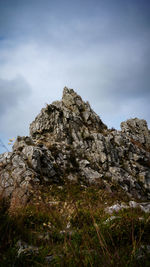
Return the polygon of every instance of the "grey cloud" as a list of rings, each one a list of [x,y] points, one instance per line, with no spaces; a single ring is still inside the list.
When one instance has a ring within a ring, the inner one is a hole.
[[[74,64],[68,71],[70,78],[73,82],[78,81],[80,88],[84,87],[84,92],[86,89],[86,94],[88,91],[95,90],[91,92],[92,97],[95,97],[96,100],[101,97],[110,98],[115,100],[122,99],[144,97],[150,97],[150,78],[149,73],[150,65],[149,58],[146,57],[144,50],[141,46],[136,49],[131,49],[132,42],[125,45],[118,45],[116,40],[116,46],[107,47],[107,44],[104,49],[96,49],[96,52],[91,51],[93,58],[88,55],[88,56],[81,54],[81,60],[80,65]]]
[[[72,38],[68,38],[71,32],[72,34],[73,40],[76,45],[76,39],[79,38],[81,42],[96,42],[94,41],[109,42],[110,40],[114,40],[119,36],[123,38],[129,37],[131,38],[139,36],[145,39],[145,32],[146,36],[149,31],[150,15],[149,17],[150,6],[149,1],[145,0],[145,5],[142,0],[136,1],[124,1],[118,0],[115,4],[112,0],[106,1],[95,0],[91,1],[86,0],[80,1],[68,1],[70,0],[58,1],[39,0],[21,1],[15,0],[12,2],[11,0],[3,1],[1,3],[1,11],[0,22],[1,32],[4,36],[24,38],[35,40],[39,42],[49,41],[55,44],[57,43],[66,44],[67,50]]]
[[[28,0],[24,1],[16,0],[2,0],[5,4],[1,10],[0,23],[2,36],[1,41],[6,38],[8,42],[2,42],[5,49],[6,58],[3,52],[1,53],[5,61],[0,63],[5,77],[8,70],[8,78],[10,70],[10,77],[20,73],[32,84],[33,92],[33,102],[36,103],[36,108],[41,107],[46,102],[57,99],[65,85],[74,88],[83,98],[91,103],[93,109],[101,116],[106,118],[105,123],[115,127],[123,120],[129,117],[139,116],[149,120],[150,82],[150,77],[149,73],[150,65],[150,36],[149,32],[150,18],[149,14],[150,8],[150,1],[144,0],[123,1],[119,0],[115,2],[111,0],[102,1],[98,0],[88,1],[81,0],[71,1]],[[30,86],[23,80],[18,82],[16,78],[14,81],[0,81],[0,111],[2,115],[9,109],[17,106],[20,102],[24,100]],[[8,129],[13,117],[13,122],[17,121],[16,126],[16,133],[20,134],[27,129],[30,118],[35,112],[35,106],[30,102],[23,106],[22,114],[17,108],[10,117],[7,113],[7,120],[3,121],[3,128]],[[27,114],[27,109],[30,110]]]
[[[98,114],[104,118],[105,122],[109,127],[113,126],[119,128],[120,122],[123,120],[133,117],[145,118],[150,125],[149,113],[150,91],[150,80],[149,71],[150,67],[149,56],[149,48],[140,45],[135,42],[128,40],[124,43],[118,43],[116,39],[116,43],[104,46],[101,46],[101,49],[95,49],[95,52],[92,51],[91,55],[82,54],[81,57],[80,65],[74,64],[72,66],[68,71],[71,82],[76,85],[76,88],[80,88],[83,97],[90,101],[92,106]]]
[[[0,114],[1,116],[8,111],[9,111],[14,107],[18,108],[17,107],[17,105],[18,105],[20,101],[24,101],[30,94],[31,93],[31,89],[29,85],[23,77],[19,76],[18,77],[12,80],[0,79]]]

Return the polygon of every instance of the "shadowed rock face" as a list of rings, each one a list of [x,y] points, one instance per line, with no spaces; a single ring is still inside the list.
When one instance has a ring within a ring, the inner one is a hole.
[[[13,147],[13,151],[9,153],[0,154],[0,193],[5,197],[10,197],[12,203],[17,197],[22,205],[27,202],[37,185],[44,185],[48,186],[52,183],[62,183],[68,180],[72,182],[84,183],[88,185],[92,184],[96,184],[105,188],[111,191],[115,183],[123,188],[129,195],[136,198],[150,199],[150,133],[145,120],[133,119],[121,123],[121,131],[107,129],[107,127],[98,116],[91,108],[88,102],[85,103],[80,96],[75,93],[73,89],[69,89],[65,87],[63,91],[63,96],[61,101],[56,101],[42,109],[40,113],[30,125],[30,137],[18,137]]]

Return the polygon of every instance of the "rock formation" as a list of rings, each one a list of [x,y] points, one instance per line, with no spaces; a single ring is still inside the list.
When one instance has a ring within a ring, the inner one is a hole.
[[[16,195],[20,204],[25,204],[31,196],[37,186],[43,185],[48,186],[52,183],[62,184],[68,181],[87,185],[96,184],[105,188],[111,191],[116,189],[114,187],[121,186],[131,198],[150,199],[150,132],[148,129],[146,121],[135,118],[121,123],[121,132],[114,129],[108,129],[95,112],[91,108],[88,102],[84,103],[80,96],[75,93],[73,89],[69,89],[65,87],[63,93],[62,101],[56,101],[42,109],[40,113],[30,125],[30,137],[18,137],[13,147],[13,151],[4,153],[0,155],[0,194],[4,197],[11,199],[11,203],[16,200]]]

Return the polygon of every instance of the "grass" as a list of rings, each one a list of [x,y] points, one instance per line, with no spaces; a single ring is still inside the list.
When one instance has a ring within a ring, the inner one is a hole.
[[[94,266],[150,266],[150,255],[145,253],[143,257],[139,257],[140,250],[141,246],[150,245],[149,241],[150,223],[150,215],[144,213],[139,209],[124,209],[117,213],[114,212],[111,216],[115,216],[112,220],[106,220],[111,217],[105,212],[105,208],[119,201],[126,203],[129,201],[128,197],[120,190],[110,193],[103,189],[97,188],[93,186],[89,187],[66,183],[62,186],[53,185],[48,188],[42,186],[37,189],[36,193],[30,202],[26,207],[17,209],[10,213],[9,208],[9,204],[2,200],[0,204],[0,266],[65,266]],[[29,253],[21,253],[18,257],[18,240],[33,247]],[[34,247],[38,248],[38,253],[34,253]]]

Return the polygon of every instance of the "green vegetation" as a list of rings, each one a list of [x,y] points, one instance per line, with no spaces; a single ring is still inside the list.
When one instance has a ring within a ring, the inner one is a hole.
[[[111,215],[105,213],[105,208],[114,204],[118,200],[125,203],[128,203],[128,197],[121,191],[111,193],[99,188],[67,184],[61,186],[53,185],[48,188],[43,187],[39,187],[36,191],[32,200],[26,207],[19,209],[9,210],[9,204],[1,200],[0,207],[0,266],[58,266],[94,266],[150,266],[150,254],[147,253],[146,246],[150,245],[149,241],[150,223],[150,215],[143,212],[139,209],[125,209]]]

